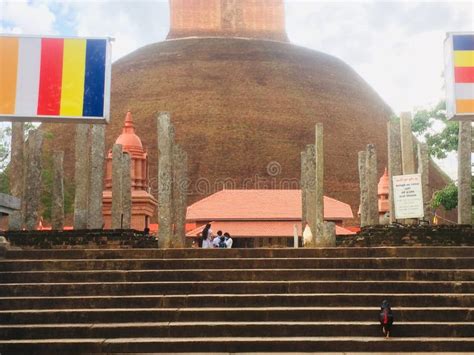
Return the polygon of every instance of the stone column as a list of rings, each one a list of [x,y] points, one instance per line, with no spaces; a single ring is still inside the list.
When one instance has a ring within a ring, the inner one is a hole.
[[[187,153],[182,148],[182,147],[176,144],[173,150],[173,197],[172,197],[174,205],[174,235],[172,243],[174,247],[181,248],[185,247],[185,236],[186,232],[185,230],[186,222],[187,202],[188,160]]]
[[[76,124],[75,149],[75,190],[74,213],[74,229],[86,229],[88,224],[87,222],[88,214],[88,201],[89,179],[89,125],[85,124]]]
[[[459,124],[458,158],[458,224],[472,224],[472,208],[471,185],[472,175],[471,170],[472,130],[471,121],[460,121]]]
[[[51,212],[52,218],[52,230],[63,230],[64,226],[64,169],[63,171],[64,151],[53,151],[53,176],[52,199],[52,208]]]
[[[395,215],[395,210],[393,194],[393,181],[392,177],[402,175],[401,150],[400,123],[392,120],[388,122],[388,162],[389,184],[390,213],[390,223],[396,222]]]
[[[174,133],[174,129],[171,123],[170,114],[166,112],[161,112],[158,118],[158,148],[159,152],[158,171],[158,209],[159,231],[159,245],[163,248],[168,248],[172,246],[172,238],[173,232],[172,228],[173,220],[173,201],[172,197],[173,187],[173,155]]]
[[[360,185],[360,211],[361,227],[379,224],[378,203],[378,197],[377,190],[378,186],[377,181],[378,181],[377,174],[377,160],[375,148],[374,144],[369,144],[365,151],[359,152],[358,157],[358,161]]]
[[[408,111],[401,114],[400,121],[401,148],[402,156],[402,170],[404,175],[411,174],[415,174],[416,170],[415,171],[414,149],[413,140],[413,136],[411,124],[411,115]]]
[[[105,151],[105,125],[101,124],[93,124],[91,131],[91,146],[89,187],[88,218],[88,229],[99,229],[103,228],[103,198],[102,196],[104,188],[104,173]]]
[[[132,207],[131,184],[131,158],[129,154],[125,153],[122,156],[122,189],[121,193],[122,197],[122,229],[131,229],[131,211]]]
[[[9,180],[10,182],[10,191],[13,196],[22,199],[22,206],[23,204],[24,176],[25,165],[24,152],[25,139],[24,138],[24,123],[14,122],[12,125],[11,150],[11,156]],[[9,217],[9,230],[21,230],[23,225],[24,217],[21,209],[12,213]]]
[[[378,184],[377,161],[377,157],[375,147],[373,144],[368,144],[366,150],[365,173],[367,185],[367,207],[368,205],[367,224],[370,225],[375,225],[379,224],[378,201]]]
[[[42,166],[41,161],[43,138],[43,132],[39,130],[35,130],[31,132],[30,131],[27,142],[27,165],[25,181],[26,181],[24,194],[25,206],[25,226],[27,230],[35,230],[37,227],[39,216],[39,210],[41,189]]]
[[[323,225],[323,238],[321,242],[318,246],[321,247],[335,247],[336,245],[336,238],[335,223],[333,222],[324,222]]]
[[[319,241],[323,236],[324,210],[324,158],[323,135],[323,123],[317,123],[315,129],[315,199],[315,228],[313,231],[313,238],[317,247],[320,244]]]
[[[401,141],[402,157],[402,167],[403,175],[414,174],[416,173],[414,154],[415,154],[414,149],[412,128],[411,125],[411,115],[409,112],[401,113],[400,122]],[[405,219],[404,222],[406,224],[412,224],[417,220],[413,219]]]
[[[315,231],[315,218],[316,214],[315,209],[316,196],[315,198],[316,174],[316,165],[315,146],[312,144],[306,146],[306,150],[301,153],[301,183],[302,205],[302,230],[304,230],[306,225],[308,225],[312,233]],[[314,246],[314,237],[312,242],[305,245],[310,246]]]
[[[112,229],[121,229],[122,213],[122,154],[122,145],[114,144],[112,150],[112,196],[111,219],[111,223]]]
[[[359,151],[358,154],[358,168],[359,172],[360,192],[360,227],[364,227],[368,225],[367,219],[369,207],[368,206],[368,192],[366,172],[366,166],[365,168],[366,160],[366,151]]]
[[[429,173],[429,164],[430,160],[427,143],[418,143],[417,146],[418,168],[418,172],[421,176],[422,191],[423,199],[424,216],[425,220],[431,221],[431,213],[430,202],[431,198],[430,196]]]

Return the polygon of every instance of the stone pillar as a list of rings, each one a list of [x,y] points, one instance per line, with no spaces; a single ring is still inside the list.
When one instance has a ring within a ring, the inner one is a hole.
[[[323,236],[324,210],[324,159],[323,136],[323,123],[317,123],[315,129],[315,199],[315,228],[313,231],[313,238],[317,247],[320,244],[319,241]]]
[[[39,216],[39,210],[41,189],[42,166],[41,161],[43,138],[43,132],[39,130],[35,130],[31,132],[30,131],[27,142],[27,169],[26,169],[24,198],[25,204],[25,226],[27,230],[35,230],[37,227]]]
[[[421,176],[422,192],[423,197],[424,219],[431,222],[431,213],[430,202],[431,198],[430,194],[429,175],[429,164],[430,160],[427,143],[418,143],[417,146],[418,168],[418,172]]]
[[[359,152],[358,157],[358,162],[360,185],[360,211],[361,227],[379,224],[377,182],[378,179],[377,174],[377,160],[375,148],[374,144],[369,144],[365,151]]]
[[[158,209],[159,231],[159,245],[163,248],[168,248],[172,246],[172,238],[173,232],[172,228],[173,210],[173,201],[172,197],[173,187],[173,155],[174,133],[174,129],[171,123],[170,114],[166,112],[161,112],[158,118],[158,148],[159,152],[158,171]]]
[[[112,150],[112,196],[111,221],[112,229],[121,229],[122,213],[122,154],[122,145],[114,144]]]
[[[25,165],[24,152],[25,139],[24,141],[24,123],[14,122],[12,125],[11,150],[11,156],[9,180],[10,182],[10,191],[13,196],[22,199],[22,206],[23,204],[24,176]],[[24,217],[21,209],[12,213],[9,217],[9,230],[21,230],[23,226]]]
[[[416,172],[414,155],[415,153],[414,151],[413,136],[411,124],[411,115],[409,112],[401,113],[400,122],[401,145],[402,157],[402,167],[403,175],[415,174]],[[406,224],[412,224],[417,220],[413,219],[405,219],[404,222]]]
[[[315,231],[315,218],[316,214],[315,209],[316,196],[315,198],[316,174],[316,161],[315,146],[312,144],[306,146],[306,150],[301,153],[301,183],[302,205],[302,231],[308,225],[312,233]],[[306,244],[306,246],[314,246],[314,237],[311,242]]]
[[[364,227],[368,225],[367,219],[369,207],[368,206],[368,193],[366,171],[366,166],[365,168],[366,160],[366,151],[359,151],[358,154],[358,164],[360,187],[360,227]]]
[[[104,188],[104,173],[105,151],[105,125],[101,124],[93,124],[91,131],[91,146],[89,187],[88,218],[88,229],[99,229],[103,228],[103,198],[102,196]]]
[[[323,237],[321,243],[317,246],[322,247],[335,247],[336,245],[336,236],[335,223],[333,222],[324,222],[323,225]]]
[[[87,222],[88,214],[88,201],[89,179],[89,125],[85,124],[76,124],[75,149],[75,190],[74,213],[74,229],[86,229],[88,224]]]
[[[64,151],[53,151],[53,175],[52,198],[52,208],[51,213],[52,223],[52,230],[63,230],[64,226],[64,169],[63,171]]]
[[[472,129],[471,122],[467,121],[460,121],[459,124],[458,158],[458,224],[472,224],[472,208],[471,185],[472,175],[471,171]]]
[[[377,161],[377,157],[375,148],[376,147],[372,144],[367,145],[365,166],[366,171],[365,173],[367,185],[367,207],[368,205],[367,224],[370,225],[375,225],[379,224],[378,201],[378,184]]]
[[[132,206],[131,183],[131,158],[129,154],[125,153],[122,156],[122,162],[121,166],[122,172],[122,183],[121,181],[122,189],[121,193],[122,197],[122,229],[130,229],[131,225],[131,212]]]
[[[187,204],[188,160],[187,154],[180,145],[175,145],[173,151],[173,197],[172,197],[174,205],[174,228],[173,247],[182,248],[185,246],[185,238],[186,230],[185,232],[186,220]]]
[[[415,174],[416,170],[415,171],[414,149],[413,140],[413,136],[411,124],[411,114],[408,112],[401,113],[400,122],[401,149],[402,155],[402,170],[404,175],[411,174]]]
[[[388,122],[388,163],[389,185],[390,213],[390,223],[396,222],[395,215],[395,210],[393,194],[393,181],[392,177],[402,175],[401,143],[400,130],[400,126],[399,122],[395,122],[392,120]]]

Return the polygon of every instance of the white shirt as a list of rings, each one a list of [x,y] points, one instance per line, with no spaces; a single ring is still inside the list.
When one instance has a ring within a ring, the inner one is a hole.
[[[215,236],[212,242],[213,246],[216,248],[220,247],[219,246],[220,241],[220,237],[219,236]]]
[[[209,238],[205,240],[203,240],[202,244],[202,248],[212,248],[212,243],[209,239]]]
[[[226,245],[227,248],[231,248],[233,243],[233,242],[232,238],[228,237],[225,241]]]

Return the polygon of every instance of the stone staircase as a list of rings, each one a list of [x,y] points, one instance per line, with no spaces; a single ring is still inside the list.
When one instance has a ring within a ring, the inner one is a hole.
[[[111,250],[11,250],[0,262],[0,353],[42,353],[205,352],[349,352],[474,352],[474,247],[381,247],[374,248],[283,249],[179,250],[147,249]],[[394,310],[396,321],[390,340],[384,339],[378,321],[379,305],[383,299],[388,299]]]

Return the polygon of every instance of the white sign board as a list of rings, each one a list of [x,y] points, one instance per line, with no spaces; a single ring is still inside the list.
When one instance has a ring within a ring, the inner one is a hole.
[[[421,181],[421,174],[412,174],[408,175],[393,176],[393,186],[395,210],[395,218],[397,219],[424,218],[423,200]]]

